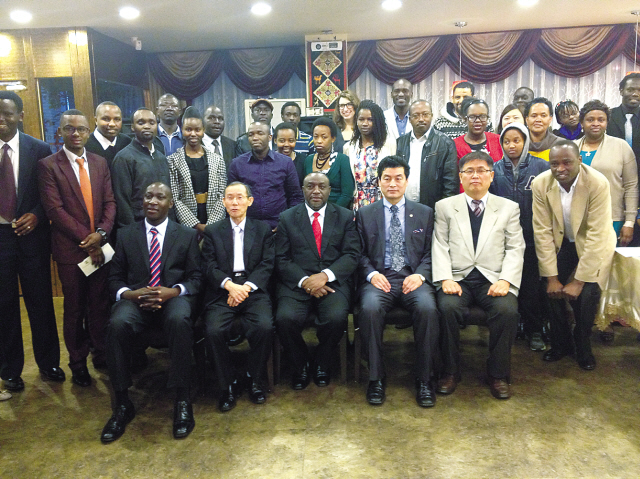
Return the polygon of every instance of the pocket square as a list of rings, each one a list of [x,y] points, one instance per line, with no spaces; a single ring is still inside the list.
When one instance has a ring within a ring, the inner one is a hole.
[[[425,230],[422,228],[418,229],[417,229],[412,232],[414,233],[421,233]]]

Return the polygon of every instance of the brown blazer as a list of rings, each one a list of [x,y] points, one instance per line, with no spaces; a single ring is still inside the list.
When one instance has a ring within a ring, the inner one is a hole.
[[[601,173],[581,163],[571,207],[571,222],[579,262],[573,278],[586,282],[597,282],[602,289],[606,286],[617,241],[612,222],[610,187],[607,179]],[[549,170],[535,177],[532,183],[533,197],[533,220],[534,236],[541,277],[557,276],[557,254],[561,247],[564,237],[564,224],[559,185]]]
[[[41,201],[46,213],[52,224],[52,252],[54,261],[64,264],[77,264],[88,256],[78,245],[90,234],[90,221],[78,180],[63,149],[58,152],[38,162],[38,178]],[[95,228],[102,228],[109,234],[113,226],[116,212],[116,204],[113,194],[109,169],[105,159],[97,155],[87,152],[86,154],[92,190]]]

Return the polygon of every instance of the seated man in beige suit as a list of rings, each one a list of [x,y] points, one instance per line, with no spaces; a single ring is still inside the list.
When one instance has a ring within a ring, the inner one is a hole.
[[[437,294],[438,305],[441,315],[441,346],[443,369],[437,392],[444,394],[453,393],[460,379],[459,325],[464,322],[464,311],[474,303],[487,312],[490,335],[487,366],[488,380],[492,395],[498,399],[509,399],[510,355],[519,319],[517,296],[521,279],[525,244],[519,220],[519,207],[516,202],[487,193],[494,177],[492,157],[483,152],[471,152],[459,161],[460,177],[464,193],[438,201],[435,206],[435,225],[432,246],[433,282],[439,290]]]
[[[616,243],[616,235],[612,225],[611,200],[609,182],[602,174],[590,167],[582,164],[580,153],[576,144],[565,139],[556,143],[549,151],[550,170],[539,175],[532,184],[533,196],[533,218],[534,236],[539,264],[540,276],[547,279],[547,293],[550,305],[551,319],[551,349],[542,356],[545,361],[556,361],[575,352],[579,366],[586,370],[594,370],[596,363],[591,348],[590,337],[602,290],[608,278]],[[569,300],[575,316],[575,327],[572,334],[566,313],[565,300]]]

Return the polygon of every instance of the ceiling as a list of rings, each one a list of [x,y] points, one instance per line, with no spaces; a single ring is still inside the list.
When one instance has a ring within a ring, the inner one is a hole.
[[[380,8],[381,0],[264,0],[273,7],[271,13],[263,17],[257,17],[250,13],[250,6],[258,0],[190,0],[183,3],[179,0],[94,0],[81,2],[66,0],[4,0],[0,9],[0,30],[21,28],[88,27],[125,42],[130,42],[131,37],[138,37],[142,42],[142,50],[150,52],[186,51],[277,46],[303,44],[305,35],[321,34],[322,30],[331,30],[336,34],[346,34],[349,41],[414,37],[460,33],[469,33],[570,26],[634,23],[637,18],[629,12],[640,9],[640,0],[539,0],[537,5],[527,8],[520,7],[516,0],[403,0],[403,6],[392,13]],[[9,12],[15,9],[29,10],[33,15],[32,21],[24,25],[17,24],[9,18]],[[130,21],[120,19],[118,11],[121,6],[133,6],[141,10],[140,18]],[[455,21],[465,21],[469,24],[462,30],[454,26]]]

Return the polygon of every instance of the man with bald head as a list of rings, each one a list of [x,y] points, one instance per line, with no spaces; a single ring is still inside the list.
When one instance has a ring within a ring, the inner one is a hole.
[[[436,202],[443,198],[456,195],[459,191],[459,182],[457,174],[457,156],[455,144],[448,136],[432,127],[433,114],[431,105],[426,100],[417,100],[410,105],[408,117],[413,130],[397,139],[397,155],[403,157],[415,174],[409,176],[407,188],[405,195],[409,200],[421,203],[433,208]]]
[[[164,147],[164,153],[167,157],[174,153],[179,148],[183,146],[183,140],[181,130],[177,122],[182,113],[179,101],[173,94],[165,93],[159,98],[156,113],[158,121],[157,132],[157,136],[161,141]]]
[[[99,104],[95,112],[95,117],[96,127],[94,131],[90,136],[85,146],[86,150],[97,155],[101,156],[106,159],[109,166],[111,165],[117,153],[123,149],[131,142],[131,138],[121,133],[122,125],[122,116],[121,109],[114,103],[110,101],[106,101]]]
[[[411,132],[412,126],[409,120],[409,108],[413,94],[411,82],[405,79],[398,79],[393,85],[391,93],[391,97],[393,102],[393,106],[384,112],[385,119],[387,126],[389,136],[396,140],[403,135]]]
[[[533,100],[535,96],[534,92],[530,87],[523,86],[514,91],[512,103],[516,105],[524,116],[525,109],[528,103],[529,103]]]
[[[214,105],[210,105],[204,112],[204,121],[205,133],[202,141],[204,145],[209,147],[213,151],[223,157],[227,170],[235,154],[236,142],[227,136],[222,135],[225,127],[225,121],[223,113],[220,108]]]

